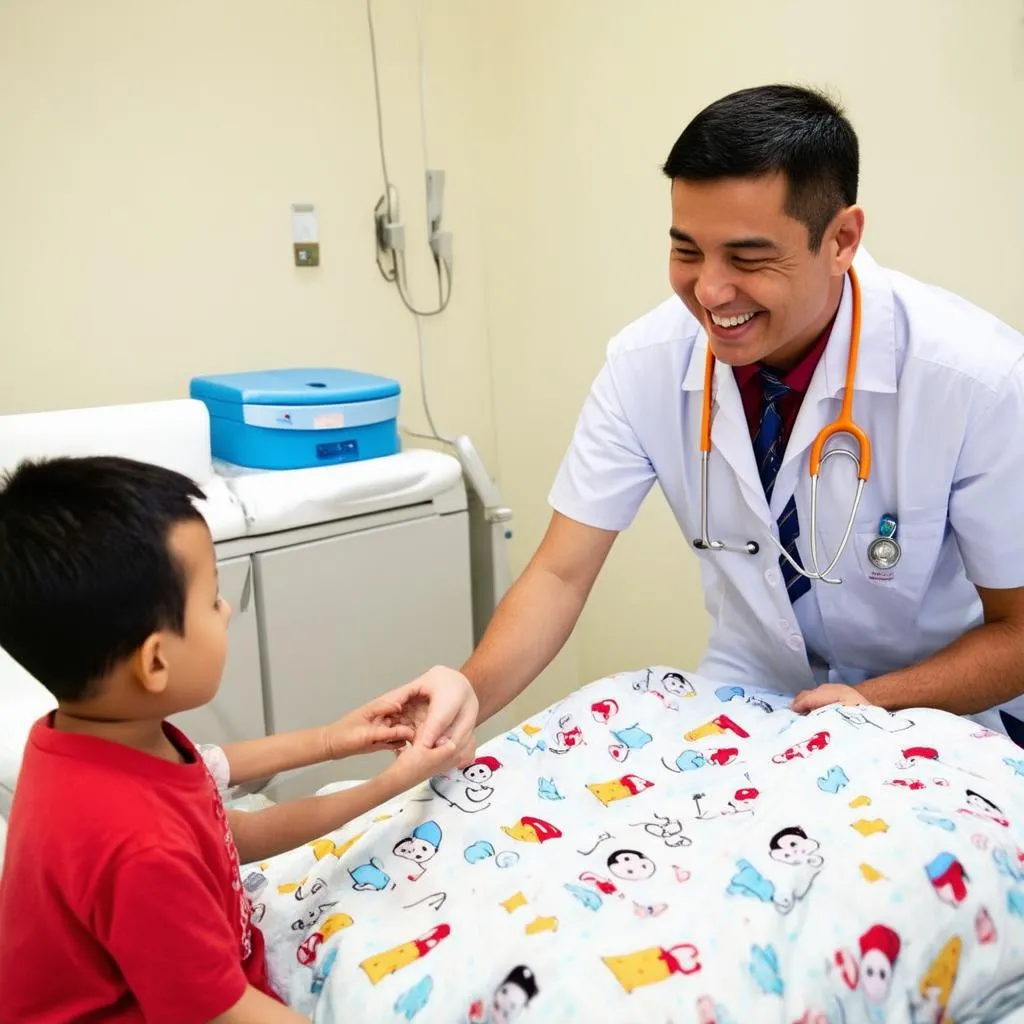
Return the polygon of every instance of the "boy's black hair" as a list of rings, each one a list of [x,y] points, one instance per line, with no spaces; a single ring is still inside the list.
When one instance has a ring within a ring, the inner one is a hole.
[[[61,702],[75,702],[90,696],[93,684],[141,646],[147,637],[159,629],[184,630],[186,591],[185,571],[168,548],[169,534],[177,523],[203,519],[193,501],[204,496],[196,484],[184,475],[158,466],[118,457],[63,457],[24,463],[0,480],[0,645]]]
[[[697,181],[756,177],[782,172],[787,180],[786,213],[808,228],[810,250],[817,253],[828,224],[841,209],[856,203],[859,177],[859,145],[857,135],[840,107],[820,92],[796,86],[770,85],[740,90],[719,99],[697,114],[677,139],[662,169],[672,180]]]

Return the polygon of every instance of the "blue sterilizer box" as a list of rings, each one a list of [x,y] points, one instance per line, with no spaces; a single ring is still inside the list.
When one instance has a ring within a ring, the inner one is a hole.
[[[210,413],[212,456],[218,460],[250,468],[284,470],[364,460],[395,454],[400,450],[397,423],[401,389],[397,381],[365,373],[335,368],[287,368],[281,369],[195,377],[190,384],[190,397],[203,401]]]

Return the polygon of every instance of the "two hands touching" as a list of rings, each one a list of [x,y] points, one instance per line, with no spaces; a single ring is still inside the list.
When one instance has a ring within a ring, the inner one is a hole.
[[[323,731],[324,760],[332,760],[391,749],[397,760],[386,772],[407,787],[448,769],[469,763],[475,756],[474,730],[478,713],[478,699],[470,683],[462,674],[452,669],[438,666],[411,682],[365,704],[325,727]]]

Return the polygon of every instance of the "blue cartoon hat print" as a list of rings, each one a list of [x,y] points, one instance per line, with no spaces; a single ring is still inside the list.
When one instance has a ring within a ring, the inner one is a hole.
[[[418,826],[412,833],[413,838],[419,839],[431,845],[436,849],[440,845],[442,834],[440,827],[433,821],[428,821]]]

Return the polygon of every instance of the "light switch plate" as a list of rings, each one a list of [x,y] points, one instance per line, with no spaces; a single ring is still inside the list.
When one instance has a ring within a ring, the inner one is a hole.
[[[304,203],[292,204],[292,235],[294,262],[297,267],[317,267],[320,261],[318,231],[315,208],[312,204]]]

